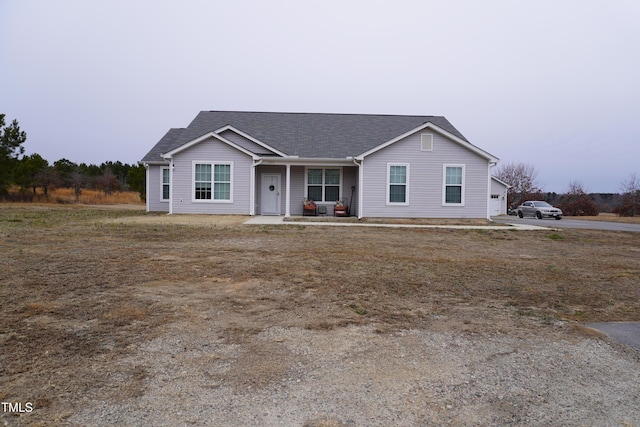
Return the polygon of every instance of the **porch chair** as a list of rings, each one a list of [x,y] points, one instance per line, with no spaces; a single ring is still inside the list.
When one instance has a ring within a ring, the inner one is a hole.
[[[304,199],[303,202],[303,216],[317,216],[317,206],[313,200]]]
[[[337,201],[335,206],[334,209],[334,216],[337,217],[345,217],[348,215],[347,212],[348,210],[346,205],[345,202],[341,201]]]

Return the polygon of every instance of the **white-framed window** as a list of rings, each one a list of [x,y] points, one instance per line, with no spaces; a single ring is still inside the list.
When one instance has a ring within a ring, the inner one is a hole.
[[[386,199],[387,205],[409,205],[409,172],[410,168],[408,163],[387,163],[387,195]]]
[[[341,190],[341,184],[342,180],[341,175],[341,168],[307,168],[306,175],[307,199],[319,202],[334,202],[340,200]]]
[[[232,180],[233,174],[233,162],[211,162],[193,161],[193,202],[232,202],[233,188],[233,184]]]
[[[169,201],[170,197],[170,167],[161,167],[161,201]]]
[[[442,204],[449,206],[464,206],[465,184],[465,165],[459,164],[445,164],[443,167],[443,193]]]

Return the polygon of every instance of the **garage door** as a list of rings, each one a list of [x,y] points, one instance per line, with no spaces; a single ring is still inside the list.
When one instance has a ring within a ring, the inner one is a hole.
[[[490,207],[490,216],[496,216],[501,214],[501,204],[500,195],[498,194],[491,194]]]

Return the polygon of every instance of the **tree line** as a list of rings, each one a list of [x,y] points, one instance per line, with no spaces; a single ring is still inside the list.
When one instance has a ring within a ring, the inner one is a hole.
[[[544,192],[538,180],[538,173],[534,166],[526,163],[511,162],[501,165],[493,175],[510,186],[507,193],[507,205],[509,209],[514,209],[526,200],[544,200],[560,208],[566,216],[594,216],[601,212],[612,212],[622,216],[635,216],[640,215],[640,177],[633,173],[621,183],[621,193],[599,194],[588,194],[580,181],[571,181],[568,186],[567,192],[562,194]]]
[[[0,114],[0,199],[28,200],[36,194],[38,189],[46,196],[51,189],[58,188],[73,188],[77,198],[81,193],[83,189],[101,190],[107,195],[117,191],[138,191],[143,200],[145,196],[145,167],[137,164],[126,164],[119,161],[107,161],[99,165],[82,163],[77,164],[67,159],[59,159],[51,164],[39,154],[24,155],[24,144],[27,138],[26,132],[20,130],[18,121],[14,120],[9,124],[5,124],[5,114]],[[19,191],[10,193],[9,189],[16,189]]]

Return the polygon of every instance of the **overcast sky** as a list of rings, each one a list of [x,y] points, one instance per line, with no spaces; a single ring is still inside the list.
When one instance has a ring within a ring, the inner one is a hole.
[[[19,121],[21,129],[27,132],[26,154],[38,153],[52,163],[59,159],[98,164],[108,160],[137,163],[170,127],[186,127],[200,110],[218,110],[443,115],[471,142],[507,162],[526,162],[535,166],[545,191],[565,192],[570,181],[578,180],[590,192],[616,192],[631,173],[640,173],[640,2],[636,0],[434,1],[324,0],[320,1],[70,0],[0,0],[0,112]]]

